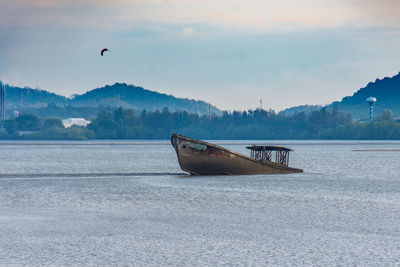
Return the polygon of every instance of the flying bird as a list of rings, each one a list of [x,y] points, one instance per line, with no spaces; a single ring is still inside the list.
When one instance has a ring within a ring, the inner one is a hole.
[[[106,48],[104,48],[102,49],[100,54],[101,54],[102,57],[107,50],[109,53],[110,50]]]

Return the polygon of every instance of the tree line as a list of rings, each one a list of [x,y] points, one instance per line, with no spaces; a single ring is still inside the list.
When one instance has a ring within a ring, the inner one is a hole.
[[[172,133],[177,133],[200,139],[319,139],[332,139],[377,140],[400,139],[400,122],[395,120],[391,111],[387,110],[372,123],[354,121],[351,116],[341,113],[336,109],[329,111],[324,108],[308,113],[301,112],[290,115],[278,114],[271,110],[260,109],[244,111],[223,112],[222,116],[211,116],[201,115],[184,111],[171,112],[166,108],[160,111],[149,111],[136,112],[131,109],[118,108],[110,111],[104,110],[99,112],[87,127],[74,126],[70,128],[64,128],[60,118],[43,119],[31,114],[24,114],[14,119],[4,121],[0,135],[0,139],[47,139],[51,140],[60,139],[78,140],[99,139],[169,139]]]

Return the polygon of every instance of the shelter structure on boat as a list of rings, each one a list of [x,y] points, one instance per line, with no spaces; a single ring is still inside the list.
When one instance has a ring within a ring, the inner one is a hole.
[[[251,150],[250,155],[252,159],[263,161],[269,161],[278,163],[283,164],[288,166],[289,164],[289,152],[294,150],[285,147],[279,146],[265,146],[251,145],[253,146],[249,146],[246,148]]]

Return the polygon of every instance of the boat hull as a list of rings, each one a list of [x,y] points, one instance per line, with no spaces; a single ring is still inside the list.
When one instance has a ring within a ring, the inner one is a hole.
[[[283,164],[267,161],[259,161],[216,145],[176,134],[171,135],[171,142],[176,151],[180,167],[185,171],[195,175],[238,175],[261,174],[284,174],[301,172],[303,170],[289,167]]]

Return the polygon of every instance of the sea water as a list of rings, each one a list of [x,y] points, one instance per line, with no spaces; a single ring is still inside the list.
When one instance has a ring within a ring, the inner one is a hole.
[[[339,266],[348,265],[400,265],[400,151],[354,151],[362,149],[400,149],[400,142],[356,141],[216,141],[221,145],[238,152],[248,154],[244,146],[254,144],[268,144],[283,145],[296,150],[290,154],[290,166],[304,169],[304,173],[284,175],[228,176],[210,176],[198,177],[186,175],[179,167],[175,152],[168,141],[101,141],[79,142],[0,142],[0,264],[43,265],[95,265],[176,266],[253,265],[284,266],[303,265]]]

